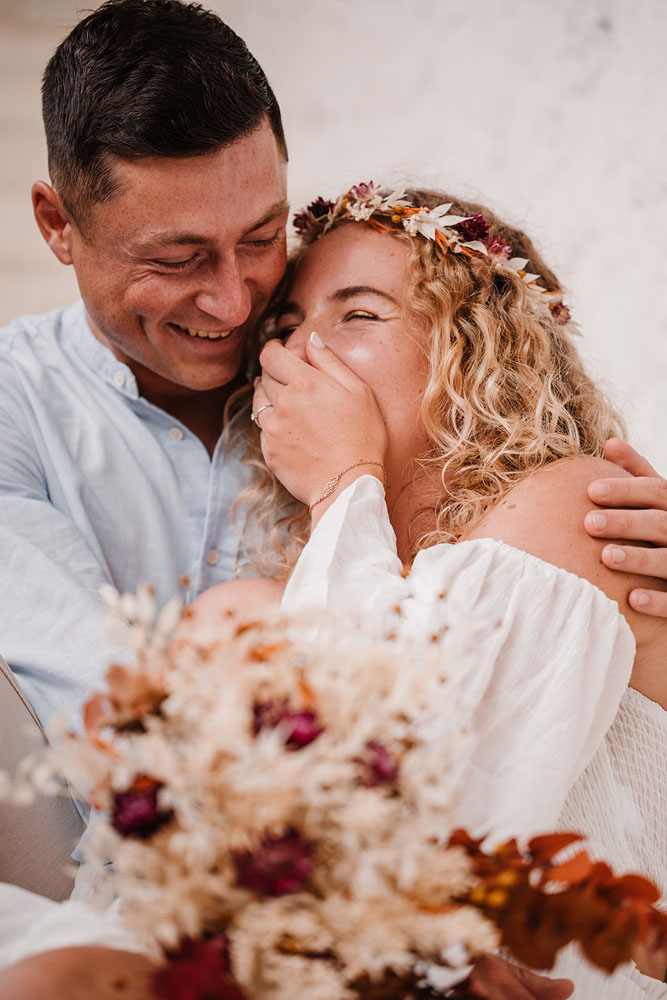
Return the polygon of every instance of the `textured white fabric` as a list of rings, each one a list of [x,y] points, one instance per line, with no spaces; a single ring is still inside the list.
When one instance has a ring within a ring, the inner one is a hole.
[[[667,908],[667,712],[631,687],[624,694],[617,714],[598,751],[571,790],[559,819],[560,828],[586,831],[590,854],[612,863],[617,872],[634,871],[650,877],[662,891],[660,907]],[[577,949],[568,947],[560,956],[552,974],[572,978],[577,984],[576,998],[592,998],[603,997],[607,1000],[662,1000],[667,997],[667,986],[640,974],[634,966],[623,967],[611,978],[583,963]]]

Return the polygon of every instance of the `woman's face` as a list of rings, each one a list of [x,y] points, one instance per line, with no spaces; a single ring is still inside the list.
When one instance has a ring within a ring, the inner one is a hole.
[[[416,333],[406,318],[405,299],[408,288],[410,249],[407,243],[362,224],[350,223],[322,237],[304,253],[297,266],[287,302],[277,318],[277,330],[286,340],[287,347],[305,359],[305,342],[312,331],[317,331],[324,342],[348,367],[372,389],[387,427],[389,443],[386,464],[401,480],[409,471],[409,462],[426,451],[428,444],[420,413],[421,401],[428,379],[428,363],[419,345]]]

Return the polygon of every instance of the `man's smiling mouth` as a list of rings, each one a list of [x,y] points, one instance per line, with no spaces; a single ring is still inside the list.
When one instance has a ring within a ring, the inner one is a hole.
[[[189,335],[190,337],[195,338],[215,340],[228,338],[233,331],[233,330],[212,331],[202,330],[194,328],[187,328],[175,323],[172,324],[180,331]]]

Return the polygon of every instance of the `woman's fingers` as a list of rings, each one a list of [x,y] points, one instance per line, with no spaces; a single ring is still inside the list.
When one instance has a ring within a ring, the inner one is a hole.
[[[660,478],[658,474],[648,461],[626,442],[619,438],[610,438],[605,445],[605,456],[607,460],[620,466],[634,476],[647,477],[656,477]]]
[[[277,382],[286,386],[299,379],[311,380],[315,370],[332,378],[345,388],[355,389],[364,384],[350,368],[327,347],[317,333],[313,332],[308,339],[306,346],[307,361],[303,359],[276,339],[267,342],[260,355],[260,363],[264,374],[268,374]]]

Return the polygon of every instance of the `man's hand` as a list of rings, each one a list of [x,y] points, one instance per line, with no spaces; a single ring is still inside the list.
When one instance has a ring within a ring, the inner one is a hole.
[[[585,529],[594,537],[650,543],[654,546],[607,544],[602,551],[602,560],[608,568],[667,580],[667,483],[646,460],[624,441],[614,438],[605,445],[605,457],[632,474],[632,478],[601,479],[589,484],[588,495],[596,504],[610,509],[588,513],[584,522]],[[634,589],[628,596],[629,605],[636,611],[659,617],[667,617],[667,593],[654,589]]]
[[[550,979],[514,965],[494,956],[486,956],[476,962],[473,971],[466,981],[450,995],[458,1000],[566,1000],[573,995],[574,986],[569,979]]]

